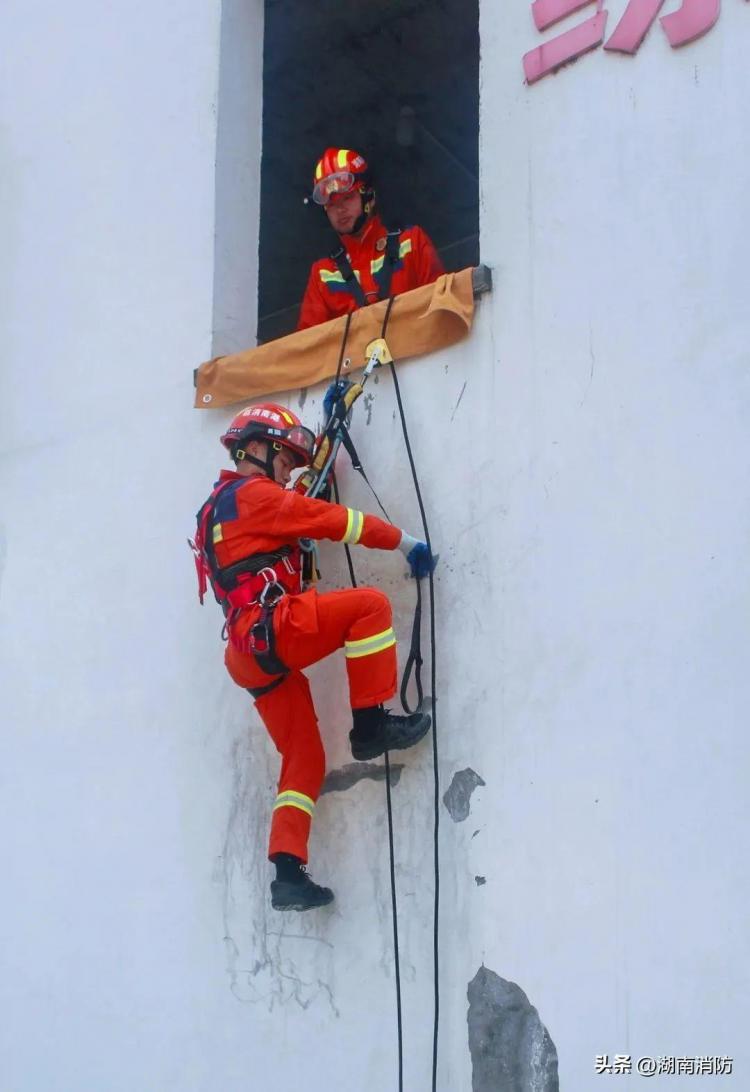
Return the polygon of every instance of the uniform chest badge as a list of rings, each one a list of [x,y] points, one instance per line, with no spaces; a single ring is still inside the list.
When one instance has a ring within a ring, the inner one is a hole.
[[[387,242],[386,237],[381,237],[376,241],[375,248],[378,252],[383,252],[386,248]]]

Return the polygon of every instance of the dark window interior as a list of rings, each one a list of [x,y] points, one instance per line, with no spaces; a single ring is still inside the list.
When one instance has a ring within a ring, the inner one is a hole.
[[[431,236],[448,271],[479,264],[478,153],[478,88],[479,66],[478,0],[265,0],[265,16],[258,338],[265,342],[293,331],[311,263],[333,250],[337,241],[320,207],[304,204],[317,160],[327,146],[354,148],[365,156],[374,170],[379,210],[388,227],[420,224]]]

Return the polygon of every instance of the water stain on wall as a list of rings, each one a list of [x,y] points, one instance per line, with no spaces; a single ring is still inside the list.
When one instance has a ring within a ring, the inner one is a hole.
[[[468,986],[468,1035],[472,1066],[472,1092],[559,1092],[558,1063],[556,1049],[536,1010],[520,987],[482,966]]]
[[[214,879],[223,889],[223,921],[226,968],[231,990],[239,1002],[261,1005],[270,1011],[291,1003],[303,1009],[320,1006],[339,1017],[335,995],[334,950],[328,934],[332,927],[331,914],[283,915],[270,909],[269,887],[272,871],[266,856],[268,822],[275,789],[275,760],[269,748],[263,748],[245,731],[235,741],[231,755],[232,772],[231,801],[222,853],[215,863]]]

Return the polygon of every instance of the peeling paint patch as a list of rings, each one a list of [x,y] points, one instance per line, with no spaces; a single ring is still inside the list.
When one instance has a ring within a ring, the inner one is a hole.
[[[348,764],[337,770],[332,770],[326,775],[320,795],[331,792],[346,791],[363,779],[369,779],[375,781],[384,781],[386,773],[385,766],[364,762],[357,762]],[[404,765],[391,762],[391,785],[396,786],[399,782]]]
[[[300,411],[304,410],[305,403],[307,399],[308,391],[306,387],[300,388],[300,394],[298,403]]]
[[[486,884],[486,877],[478,875],[475,875],[475,882],[477,886],[482,886]]]
[[[443,796],[444,804],[454,822],[464,821],[470,813],[470,801],[473,791],[478,787],[487,784],[471,767],[455,773],[448,789]]]
[[[364,406],[367,416],[366,421],[366,425],[370,426],[372,414],[372,408],[374,401],[374,396],[370,393],[365,393],[364,398]]]
[[[536,1010],[520,987],[482,966],[468,986],[468,1033],[472,1067],[472,1092],[559,1092],[558,1065],[556,1049]]]

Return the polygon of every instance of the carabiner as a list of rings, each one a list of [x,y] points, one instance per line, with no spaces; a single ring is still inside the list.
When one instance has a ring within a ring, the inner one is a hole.
[[[271,573],[272,579],[266,578],[266,583],[259,595],[257,600],[261,607],[268,607],[273,606],[285,595],[285,588],[277,581],[275,571],[272,569],[267,568],[260,571],[259,575],[265,576],[266,573]]]

